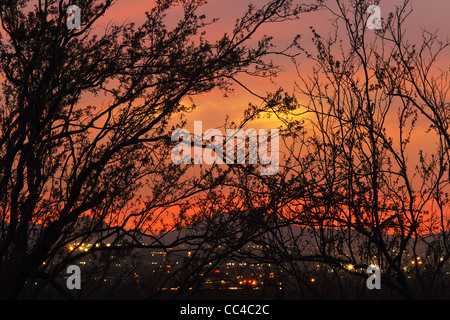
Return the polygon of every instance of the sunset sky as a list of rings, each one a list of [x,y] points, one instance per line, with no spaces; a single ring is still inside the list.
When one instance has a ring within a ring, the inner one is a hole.
[[[239,119],[249,102],[260,103],[257,99],[242,88],[235,86],[235,93],[227,98],[223,97],[222,93],[217,90],[196,99],[199,107],[192,116],[192,120],[202,120],[205,127],[218,127],[223,126],[227,114],[232,119]],[[448,16],[450,5],[448,0],[421,1],[412,0],[411,5],[413,12],[407,20],[407,37],[411,42],[420,43],[422,29],[433,31],[439,30],[440,37],[445,40],[450,29],[450,20]],[[330,22],[331,15],[326,9],[321,11],[302,14],[300,20],[267,25],[260,30],[259,35],[267,34],[274,37],[273,42],[280,48],[288,44],[298,34],[302,35],[303,44],[306,48],[310,44],[311,34],[309,27],[313,26],[320,34],[325,35],[332,30]],[[221,18],[218,22],[207,28],[207,36],[211,39],[218,38],[225,32],[232,30],[235,20],[245,12],[249,3],[259,6],[265,2],[259,0],[210,0],[201,10],[210,18]],[[286,58],[280,58],[276,56],[273,60],[285,70],[272,82],[268,79],[246,79],[246,84],[256,93],[263,96],[268,92],[274,92],[277,88],[282,87],[288,92],[293,92],[297,76],[296,71],[291,61]],[[145,20],[145,11],[150,9],[153,1],[137,0],[129,0],[125,1],[117,0],[116,3],[98,23],[99,27],[104,26],[110,21],[117,23],[128,21],[135,21],[138,25]],[[379,5],[383,19],[397,5],[404,1],[396,0],[394,1],[381,1]],[[446,69],[450,64],[450,54],[441,55],[440,64]],[[308,62],[305,56],[298,56],[297,62],[304,65],[306,71]],[[332,8],[335,1],[326,1]],[[298,3],[305,3],[305,1],[298,1]]]
[[[201,120],[203,124],[203,131],[212,128],[218,128],[225,133],[225,123],[227,118],[238,123],[249,103],[261,104],[260,100],[241,87],[234,85],[235,92],[226,98],[218,88],[205,95],[195,97],[194,101],[199,106],[188,118],[187,129],[192,133],[193,121]],[[279,50],[288,46],[297,34],[301,35],[301,45],[308,50],[312,49],[311,42],[312,35],[310,26],[325,38],[334,31],[330,20],[332,16],[328,10],[323,9],[315,12],[303,13],[298,20],[274,24],[268,24],[262,27],[254,38],[255,42],[264,35],[273,36],[273,42]],[[406,37],[410,43],[421,43],[423,29],[432,32],[437,31],[441,39],[445,41],[448,37],[450,28],[450,21],[448,14],[450,7],[450,2],[446,0],[424,1],[412,0],[409,6],[412,11],[406,22]],[[265,1],[257,0],[210,0],[201,10],[209,19],[220,18],[215,24],[207,27],[206,37],[212,41],[218,39],[226,32],[232,32],[236,19],[242,16],[247,9],[248,4],[252,3],[259,7],[263,5]],[[239,79],[250,89],[261,97],[282,87],[288,93],[295,93],[295,82],[299,79],[293,63],[289,58],[277,56],[271,56],[275,63],[284,69],[273,79],[254,78],[247,77]],[[119,24],[125,22],[134,21],[138,26],[145,21],[145,11],[150,10],[153,2],[142,0],[117,0],[115,4],[97,24],[96,30],[101,30],[111,22]],[[409,149],[410,163],[416,163],[419,149],[434,151],[435,145],[428,142],[435,137],[434,133],[427,133],[428,124],[421,125],[419,121],[413,134]],[[395,6],[402,4],[403,0],[383,1],[379,3],[382,18],[386,18],[390,12],[394,11]],[[277,128],[280,123],[274,117],[249,124],[252,128],[263,128],[268,129]],[[303,76],[310,75],[311,61],[303,54],[296,58]],[[450,64],[450,51],[448,47],[446,52],[441,54],[438,64],[444,71]],[[392,137],[398,134],[398,121],[393,113],[394,118],[386,123],[387,129],[392,128]],[[175,9],[168,17],[168,25],[175,23],[181,10]],[[335,1],[324,1],[332,10],[337,7]],[[309,1],[296,1],[301,4]]]

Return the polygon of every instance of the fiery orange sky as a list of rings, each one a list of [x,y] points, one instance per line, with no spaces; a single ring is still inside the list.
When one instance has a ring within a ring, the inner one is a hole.
[[[232,120],[239,121],[249,102],[260,104],[260,100],[239,86],[234,85],[235,92],[225,98],[220,90],[216,90],[198,97],[194,100],[198,107],[188,118],[190,121],[186,128],[191,131],[193,122],[200,119],[203,123],[203,129],[214,128],[223,128],[227,116]],[[301,45],[307,49],[311,48],[311,26],[320,34],[326,37],[333,32],[333,27],[330,21],[333,17],[329,10],[322,9],[316,12],[303,13],[298,20],[266,25],[262,27],[255,36],[255,42],[264,35],[273,36],[273,43],[280,49],[290,44],[297,34],[301,35]],[[405,22],[407,42],[420,44],[422,39],[422,30],[437,31],[440,38],[445,41],[449,35],[450,21],[448,14],[450,7],[450,0],[435,0],[431,1],[411,0],[409,5],[412,12]],[[206,37],[212,41],[219,38],[226,32],[231,32],[237,19],[244,14],[249,4],[253,3],[258,7],[264,4],[264,0],[211,0],[199,10],[210,19],[219,18],[219,22],[207,27]],[[241,81],[258,95],[263,96],[270,92],[274,92],[281,87],[288,93],[294,92],[295,83],[298,79],[297,71],[289,58],[274,55],[273,61],[284,69],[277,77],[272,79],[254,78],[246,78]],[[154,1],[138,0],[117,0],[113,6],[97,24],[96,28],[100,31],[111,22],[119,24],[128,21],[132,21],[139,25],[145,21],[145,12],[152,8]],[[419,124],[415,131],[410,149],[415,153],[412,157],[417,157],[417,150],[434,146],[428,142],[432,133],[426,133],[427,127]],[[404,0],[382,1],[379,2],[382,18],[386,18]],[[302,75],[307,76],[312,62],[303,55],[297,57]],[[450,49],[440,55],[437,65],[446,70],[450,65]],[[279,123],[274,119],[252,124],[253,128],[262,127],[269,129],[278,127]],[[168,17],[168,24],[176,22],[180,11],[176,9]],[[386,124],[388,128],[392,126],[394,134],[398,131],[398,120],[394,119]],[[335,0],[324,1],[332,9],[336,7]],[[310,0],[296,0],[297,3],[304,3]]]
[[[223,126],[227,116],[238,122],[249,102],[260,103],[258,99],[242,88],[235,86],[235,93],[225,99],[219,89],[195,99],[199,107],[191,116],[191,120],[203,120],[203,129]],[[450,33],[450,21],[448,14],[450,7],[450,1],[446,0],[423,1],[419,0],[412,0],[410,6],[413,11],[406,21],[406,37],[410,43],[421,43],[422,37],[422,30],[436,31],[444,42]],[[273,36],[273,42],[280,48],[287,46],[298,33],[302,36],[301,45],[307,48],[311,48],[311,25],[321,35],[326,36],[334,30],[330,21],[332,16],[327,9],[315,12],[302,14],[299,20],[267,25],[259,31],[257,38],[265,34]],[[225,32],[232,30],[235,20],[244,13],[249,3],[263,5],[263,0],[211,0],[203,9],[208,18],[221,18],[216,24],[208,28],[208,35],[211,39],[218,38]],[[269,92],[274,92],[282,86],[288,93],[293,93],[298,76],[297,72],[291,60],[285,57],[275,56],[274,61],[285,69],[279,73],[278,77],[273,79],[247,78],[242,82],[258,95],[264,96]],[[116,21],[128,19],[139,22],[144,18],[144,12],[152,2],[136,0],[124,1],[119,1],[108,15]],[[419,124],[416,128],[410,148],[412,159],[416,158],[419,149],[434,148],[433,144],[429,143],[431,133],[426,133],[427,127]],[[392,1],[381,1],[380,5],[382,18],[386,18],[389,13],[394,10],[396,5],[400,5],[404,0],[396,0]],[[296,59],[300,66],[300,71],[307,75],[310,67],[310,61],[302,54]],[[440,57],[437,65],[446,70],[450,65],[450,50],[446,50]],[[277,127],[279,123],[275,121],[264,120],[259,125],[268,129]],[[387,123],[388,128],[392,125],[394,134],[398,131],[398,119],[393,119],[392,123]],[[327,1],[332,8],[335,1]]]
[[[202,120],[206,127],[219,127],[223,125],[227,114],[232,119],[239,119],[249,102],[258,103],[258,99],[240,87],[235,86],[236,92],[227,98],[223,97],[222,93],[217,90],[196,99],[199,107],[192,116],[192,120]],[[436,0],[430,1],[412,0],[410,5],[413,11],[407,20],[407,38],[412,42],[420,42],[422,29],[433,31],[439,30],[440,37],[444,40],[448,37],[450,28],[450,20],[447,15],[450,10],[450,0]],[[281,48],[290,42],[297,34],[302,34],[303,44],[307,47],[311,38],[310,26],[314,27],[320,34],[327,35],[332,29],[330,22],[331,14],[326,10],[302,14],[300,20],[268,25],[260,30],[258,36],[265,34],[272,35],[274,43]],[[218,22],[207,28],[207,35],[212,39],[217,38],[225,32],[232,30],[235,20],[243,14],[250,3],[260,6],[265,2],[261,0],[210,0],[201,10],[210,18],[221,18]],[[153,1],[143,0],[117,0],[115,4],[98,23],[98,27],[105,26],[111,21],[118,23],[128,21],[134,21],[138,24],[143,22],[145,18],[145,12],[152,7]],[[288,92],[292,92],[297,76],[295,69],[291,61],[286,58],[274,57],[274,61],[285,69],[274,79],[246,79],[246,83],[254,92],[263,96],[268,92],[274,92],[277,88],[282,87]],[[386,18],[396,5],[402,4],[404,0],[396,0],[392,1],[380,1],[380,5],[382,18]],[[441,55],[440,63],[444,69],[450,65],[450,54]],[[299,56],[298,61],[302,66],[308,63],[305,56]],[[335,1],[326,1],[332,8]],[[176,12],[174,12],[173,21],[176,21]],[[308,1],[295,1],[301,4]]]
[[[198,97],[194,100],[198,107],[188,118],[189,122],[185,128],[192,132],[193,121],[199,120],[203,121],[203,130],[210,128],[223,128],[227,117],[238,122],[241,118],[249,102],[258,104],[262,102],[241,87],[234,85],[235,92],[225,98],[220,90],[216,90]],[[283,48],[293,40],[298,33],[302,36],[301,45],[307,49],[311,48],[311,26],[320,34],[326,37],[334,31],[330,20],[334,18],[328,9],[315,12],[303,13],[298,20],[266,25],[260,29],[255,37],[255,41],[265,35],[273,36],[273,42],[279,48]],[[407,42],[420,44],[422,39],[422,30],[437,31],[440,38],[445,41],[449,35],[450,21],[448,14],[450,7],[450,0],[436,0],[430,1],[412,0],[408,6],[413,10],[405,24]],[[212,41],[219,38],[226,32],[231,32],[237,19],[245,13],[248,5],[252,3],[259,7],[264,4],[264,0],[211,0],[200,10],[210,19],[219,18],[219,22],[207,27],[206,37]],[[274,62],[282,67],[283,71],[275,79],[251,78],[242,79],[246,86],[259,95],[264,96],[270,92],[274,92],[281,87],[288,93],[294,92],[295,83],[298,79],[297,72],[291,60],[285,57],[273,56]],[[113,6],[97,24],[96,28],[100,31],[111,22],[119,24],[128,21],[132,21],[139,25],[145,21],[145,12],[151,9],[154,1],[138,0],[117,0]],[[419,123],[414,131],[410,148],[411,158],[418,159],[418,149],[435,148],[430,141],[430,137],[434,139],[433,133],[427,133],[427,127]],[[382,18],[386,18],[404,0],[385,1],[381,0],[379,4]],[[307,76],[310,69],[311,63],[303,54],[297,57],[301,74]],[[279,127],[279,123],[274,119],[251,124],[253,128],[263,128],[270,129]],[[444,70],[450,67],[450,52],[448,48],[440,57],[438,64]],[[393,128],[393,138],[398,131],[398,119],[393,119],[385,125]],[[172,14],[168,16],[168,24],[177,22],[177,15],[182,11],[175,9]],[[335,0],[324,1],[332,9],[336,7]],[[295,0],[300,3],[309,1]]]

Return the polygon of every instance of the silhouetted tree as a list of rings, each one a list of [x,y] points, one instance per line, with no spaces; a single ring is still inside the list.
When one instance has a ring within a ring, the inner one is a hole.
[[[407,37],[404,24],[410,12],[407,0],[392,13],[384,16],[381,30],[371,30],[366,28],[368,1],[353,0],[346,2],[339,1],[323,4],[332,16],[333,31],[325,38],[311,26],[313,50],[303,48],[302,52],[314,64],[310,72],[298,66],[299,79],[295,96],[284,94],[282,90],[268,96],[263,106],[252,106],[245,115],[249,119],[265,114],[275,114],[283,123],[286,159],[276,176],[265,178],[243,170],[235,185],[247,191],[248,199],[263,199],[264,205],[272,207],[271,214],[278,218],[272,222],[285,226],[287,221],[291,225],[281,233],[275,228],[260,240],[271,248],[265,259],[282,262],[297,281],[299,292],[309,287],[316,296],[325,297],[330,294],[329,287],[312,286],[302,269],[309,263],[310,272],[314,272],[318,264],[330,269],[329,278],[335,277],[335,283],[341,283],[340,276],[344,274],[365,279],[367,265],[374,264],[381,267],[384,294],[393,289],[393,296],[430,298],[446,294],[443,268],[448,263],[450,244],[448,240],[449,215],[449,123],[450,115],[448,71],[437,67],[438,55],[448,48],[448,43],[438,41],[437,33],[423,32],[422,42],[414,45]],[[426,134],[429,145],[418,148],[413,139]],[[344,298],[349,294],[335,287]],[[365,280],[359,283],[365,289]]]
[[[112,5],[112,1],[81,0],[76,3],[81,10],[81,29],[69,29],[66,25],[66,11],[68,4],[62,1],[26,1],[11,0],[0,2],[2,33],[0,45],[0,66],[2,82],[0,153],[0,298],[20,298],[26,279],[39,279],[38,290],[49,284],[57,285],[56,277],[68,265],[87,253],[77,250],[65,250],[69,244],[88,241],[93,245],[89,253],[106,250],[123,250],[133,247],[157,248],[174,245],[183,240],[178,238],[173,244],[160,244],[154,231],[165,215],[174,214],[174,223],[165,228],[183,223],[187,215],[175,207],[195,195],[218,185],[224,173],[209,169],[194,177],[186,174],[188,167],[173,164],[170,160],[170,130],[184,125],[183,114],[193,109],[194,105],[184,104],[189,98],[216,88],[228,89],[235,77],[242,73],[258,76],[270,76],[277,70],[272,63],[263,59],[272,50],[270,37],[264,37],[253,47],[247,47],[247,42],[264,23],[285,21],[315,7],[294,6],[289,0],[270,0],[259,8],[250,6],[248,11],[236,24],[233,30],[215,42],[207,41],[203,32],[211,22],[197,12],[204,1],[157,1],[146,15],[146,20],[140,27],[131,22],[120,25],[110,24],[102,35],[93,27]],[[165,17],[175,5],[183,8],[183,16],[174,27],[167,27]],[[146,233],[153,238],[151,243],[142,244],[139,237]],[[179,117],[176,127],[170,126]],[[107,240],[111,247],[103,245]]]

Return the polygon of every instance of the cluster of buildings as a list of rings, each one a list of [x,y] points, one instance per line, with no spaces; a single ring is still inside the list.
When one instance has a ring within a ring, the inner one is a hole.
[[[250,243],[240,249],[240,254],[225,255],[216,259],[210,259],[206,254],[208,250],[200,251],[198,247],[186,244],[180,244],[173,248],[148,248],[144,242],[142,248],[129,249],[126,245],[123,251],[120,244],[104,243],[72,243],[66,249],[71,252],[84,253],[78,263],[82,269],[89,270],[91,280],[112,284],[122,281],[135,285],[143,287],[149,286],[158,291],[173,292],[179,292],[185,290],[197,290],[229,292],[252,292],[256,294],[269,291],[273,294],[281,294],[292,286],[298,285],[297,279],[292,277],[301,276],[306,286],[317,286],[325,278],[333,278],[338,272],[340,279],[354,272],[365,273],[365,264],[346,263],[340,268],[333,268],[320,262],[294,261],[301,275],[293,275],[285,264],[277,262],[268,263],[269,260],[259,259],[265,250],[263,246]],[[420,257],[416,253],[405,256],[403,269],[408,279],[414,279],[417,269],[425,271],[429,268],[432,257],[426,255],[426,250],[422,250]],[[296,250],[303,250],[303,255],[318,253],[318,248],[311,244],[307,249],[287,245],[287,255],[294,254]],[[446,257],[440,257],[443,265],[440,273],[450,277],[450,265],[444,261]],[[94,250],[100,247],[109,247],[110,250]],[[377,257],[373,258],[367,265],[373,264]],[[361,257],[358,261],[365,261]]]

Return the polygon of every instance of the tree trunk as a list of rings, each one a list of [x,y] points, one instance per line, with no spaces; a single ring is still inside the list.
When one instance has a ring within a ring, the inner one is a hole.
[[[19,252],[15,252],[15,253],[10,263],[7,264],[7,268],[1,280],[0,278],[0,299],[5,300],[12,299],[16,299],[20,298],[20,293],[24,285],[25,277],[24,262],[23,255]]]

